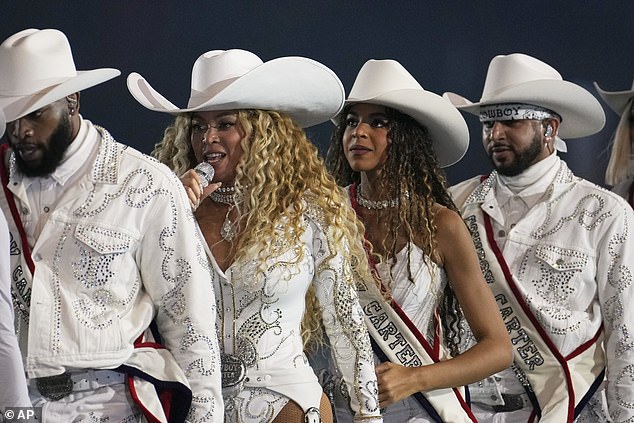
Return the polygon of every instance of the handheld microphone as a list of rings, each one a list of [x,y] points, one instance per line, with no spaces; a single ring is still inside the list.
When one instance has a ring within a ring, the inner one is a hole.
[[[200,162],[193,170],[201,177],[201,181],[202,189],[206,187],[211,183],[215,173],[213,166],[207,162]]]

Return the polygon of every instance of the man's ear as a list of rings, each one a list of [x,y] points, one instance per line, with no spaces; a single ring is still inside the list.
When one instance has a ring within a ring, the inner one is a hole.
[[[80,104],[80,94],[81,93],[77,92],[66,96],[66,98],[70,116],[74,115],[79,112]]]

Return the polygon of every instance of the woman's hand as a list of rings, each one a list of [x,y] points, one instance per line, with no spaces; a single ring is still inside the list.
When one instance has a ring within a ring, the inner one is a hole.
[[[379,389],[379,395],[380,407],[384,408],[394,403],[404,399],[421,390],[419,385],[421,381],[420,375],[423,371],[423,367],[407,367],[389,362],[384,362],[376,367],[376,372]]]
[[[212,183],[203,188],[201,176],[191,168],[186,173],[182,175],[180,179],[183,184],[189,199],[192,210],[196,210],[204,198],[208,196],[223,184],[220,182]]]

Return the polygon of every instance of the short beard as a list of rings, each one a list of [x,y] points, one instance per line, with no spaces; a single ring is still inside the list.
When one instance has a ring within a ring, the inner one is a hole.
[[[516,156],[515,160],[507,165],[500,166],[495,164],[490,156],[489,157],[493,165],[498,173],[505,176],[515,176],[520,174],[535,163],[542,151],[541,138],[540,134],[536,132],[532,142],[526,149],[518,152],[516,150]]]
[[[49,138],[49,143],[47,147],[42,147],[44,150],[42,158],[38,166],[31,166],[24,161],[18,153],[15,154],[16,164],[19,171],[25,175],[31,177],[42,177],[47,176],[53,173],[61,163],[65,153],[72,141],[72,128],[69,115],[63,114],[58,126]]]

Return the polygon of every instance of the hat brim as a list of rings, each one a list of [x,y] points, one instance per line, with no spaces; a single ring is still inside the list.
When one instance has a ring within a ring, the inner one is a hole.
[[[601,97],[608,105],[617,115],[621,116],[625,110],[628,103],[634,96],[634,89],[630,90],[622,91],[617,91],[609,92],[601,89],[597,82],[594,83],[595,88]]]
[[[466,153],[469,143],[469,132],[467,124],[456,108],[446,99],[432,92],[413,89],[391,91],[380,95],[366,98],[349,98],[345,101],[345,105],[360,103],[366,103],[390,107],[413,118],[428,130],[436,156],[441,167],[447,167],[458,162]]]
[[[472,102],[461,96],[453,93],[447,93],[446,97],[459,109],[478,116],[481,106],[510,103],[523,103],[543,107],[555,112],[562,118],[558,133],[561,138],[578,138],[588,136],[599,132],[605,124],[605,114],[598,100],[589,92],[583,88],[568,81],[554,80],[538,80],[524,83],[503,89],[488,97],[478,102]]]
[[[344,88],[339,79],[329,68],[311,59],[300,57],[284,57],[268,61],[237,78],[217,93],[211,95],[209,99],[194,107],[179,108],[159,93],[138,73],[131,73],[127,79],[128,88],[132,96],[142,105],[151,110],[175,115],[188,112],[252,109],[272,110],[287,113],[300,127],[307,127],[322,123],[334,116],[341,110],[345,96]]]
[[[32,94],[21,96],[12,96],[0,97],[0,102],[3,106],[6,119],[9,122],[20,118],[51,103],[61,99],[66,96],[94,86],[116,77],[121,74],[119,70],[110,68],[104,68],[95,70],[81,71],[77,71],[77,75],[63,82]]]

